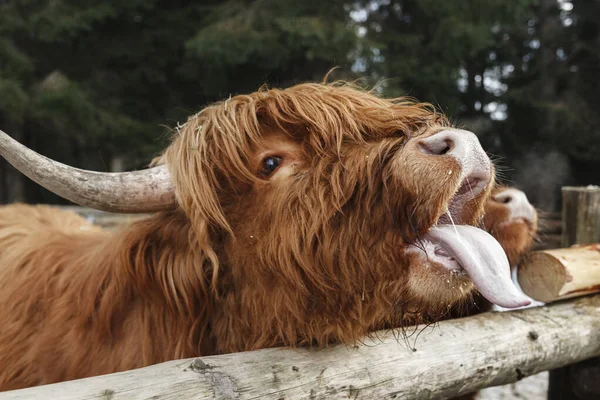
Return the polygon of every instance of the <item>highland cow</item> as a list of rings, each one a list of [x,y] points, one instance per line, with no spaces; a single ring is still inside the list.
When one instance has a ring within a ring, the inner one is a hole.
[[[537,233],[537,228],[538,218],[536,210],[530,203],[525,193],[515,188],[499,186],[493,190],[492,195],[486,206],[483,222],[484,228],[499,241],[507,255],[511,269],[515,269],[521,259],[531,248]]]
[[[147,170],[113,175],[80,170],[43,158],[0,132],[0,153],[26,175],[52,191],[76,203],[110,211],[157,212],[114,233],[104,232],[71,214],[37,206],[11,205],[0,209],[0,389],[5,390],[125,370],[173,359],[281,346],[325,346],[331,343],[354,343],[375,330],[438,320],[447,316],[449,308],[471,301],[477,290],[490,301],[505,307],[520,307],[529,301],[511,283],[508,260],[498,241],[478,227],[494,184],[494,167],[473,133],[456,129],[429,105],[401,99],[387,100],[345,84],[302,84],[286,89],[266,89],[209,106],[187,120],[157,162]]]

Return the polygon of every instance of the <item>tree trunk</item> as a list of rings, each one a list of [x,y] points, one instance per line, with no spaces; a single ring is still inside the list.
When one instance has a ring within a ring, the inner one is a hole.
[[[539,20],[538,31],[540,46],[540,95],[543,100],[550,101],[555,98],[556,70],[556,53],[555,46],[552,45],[557,29],[558,18],[553,13],[557,6],[556,0],[541,0],[538,15]]]

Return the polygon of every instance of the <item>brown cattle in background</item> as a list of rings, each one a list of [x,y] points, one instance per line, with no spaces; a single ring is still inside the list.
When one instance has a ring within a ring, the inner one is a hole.
[[[486,230],[500,242],[506,252],[512,269],[515,268],[520,260],[533,246],[537,231],[538,219],[537,211],[529,202],[528,198],[524,192],[515,188],[501,186],[494,189],[491,197],[486,206],[484,220],[483,224]]]

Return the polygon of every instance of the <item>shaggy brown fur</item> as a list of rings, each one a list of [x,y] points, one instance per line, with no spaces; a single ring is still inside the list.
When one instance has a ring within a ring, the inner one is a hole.
[[[175,185],[179,208],[137,221],[115,234],[95,229],[68,213],[18,205],[0,208],[0,390],[7,390],[130,369],[177,358],[241,351],[281,345],[326,345],[333,342],[355,343],[373,330],[436,320],[447,314],[449,306],[470,300],[473,286],[464,276],[430,272],[437,267],[403,250],[434,225],[459,187],[460,165],[451,157],[441,157],[417,151],[415,136],[428,137],[449,124],[427,105],[401,100],[386,100],[346,85],[303,84],[284,90],[264,90],[218,103],[191,117],[159,160],[167,164]],[[454,218],[456,223],[477,224],[493,185],[492,181],[484,191],[467,202]],[[272,176],[264,172],[261,161],[272,154],[282,157],[282,164]],[[451,290],[455,284],[465,290]]]

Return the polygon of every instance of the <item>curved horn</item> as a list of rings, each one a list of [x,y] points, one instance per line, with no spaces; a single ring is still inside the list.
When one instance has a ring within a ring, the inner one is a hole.
[[[108,173],[89,171],[68,166],[43,156],[24,146],[0,130],[0,155],[22,173],[48,190],[77,204],[105,211],[125,213],[141,213],[158,211],[173,208],[176,202],[174,189],[167,167],[163,165],[139,171],[118,173]]]

